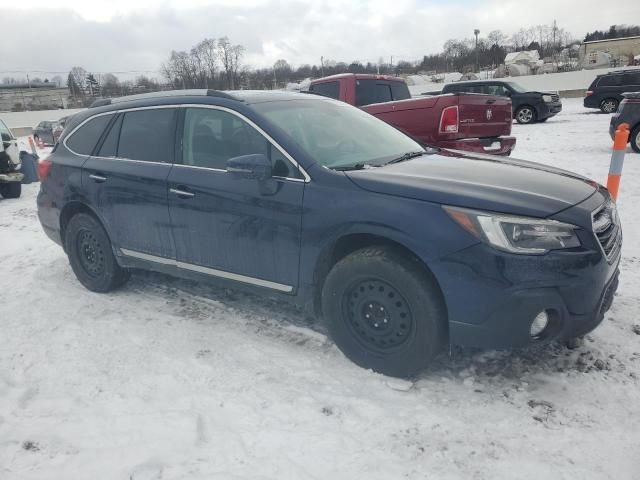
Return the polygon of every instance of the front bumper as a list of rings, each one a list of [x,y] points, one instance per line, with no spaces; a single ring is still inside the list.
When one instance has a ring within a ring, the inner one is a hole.
[[[509,155],[515,146],[516,141],[515,137],[510,136],[506,137],[486,138],[469,138],[454,140],[434,142],[433,146],[449,149],[468,151],[476,153],[480,153],[498,155]]]
[[[538,111],[538,119],[542,119],[549,118],[556,115],[562,111],[562,103],[560,101],[556,102],[543,103],[539,106]]]
[[[11,172],[13,173],[0,174],[0,182],[6,183],[11,182],[21,182],[25,175],[19,172]]]
[[[578,252],[552,252],[543,256],[516,255],[500,252],[481,243],[442,259],[432,268],[441,285],[449,316],[449,337],[452,344],[486,348],[512,348],[553,341],[560,341],[583,335],[597,327],[610,307],[618,284],[618,267],[620,252],[615,259],[608,260],[596,249]],[[547,311],[550,321],[543,334],[535,338],[530,335],[531,322],[542,311]]]

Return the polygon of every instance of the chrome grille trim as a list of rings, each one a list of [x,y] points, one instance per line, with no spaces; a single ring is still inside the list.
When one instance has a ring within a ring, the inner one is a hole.
[[[622,232],[615,203],[609,199],[592,213],[592,220],[593,232],[603,253],[609,262],[616,259],[621,250]]]

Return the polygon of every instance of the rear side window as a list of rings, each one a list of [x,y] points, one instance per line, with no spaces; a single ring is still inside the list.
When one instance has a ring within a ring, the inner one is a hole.
[[[315,84],[310,86],[310,91],[316,94],[335,99],[339,99],[339,82],[335,81],[336,82],[326,82]]]
[[[601,76],[600,82],[599,80],[598,86],[602,87],[603,86],[620,86],[622,83],[622,75],[606,75],[602,77]]]
[[[411,95],[407,86],[406,83],[398,81],[392,81],[390,83],[394,101],[395,100],[403,100],[411,98]]]
[[[629,85],[640,86],[640,72],[635,72],[633,73],[629,73],[624,75],[624,79],[623,81],[624,85]]]
[[[104,115],[100,116],[94,117],[85,123],[68,138],[65,141],[67,147],[76,154],[85,155],[91,155],[95,147],[112,117],[114,115]]]
[[[392,101],[391,87],[388,82],[381,82],[377,80],[358,80],[356,83],[356,106],[363,106],[375,103],[380,103]]]
[[[176,109],[172,108],[152,109],[128,112],[124,113],[118,144],[117,157],[135,160],[168,163],[173,162],[175,133]]]

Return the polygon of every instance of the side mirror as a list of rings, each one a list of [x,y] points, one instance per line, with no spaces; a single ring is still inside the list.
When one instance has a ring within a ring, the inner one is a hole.
[[[263,154],[251,154],[231,158],[227,160],[226,171],[236,178],[261,180],[266,180],[272,177],[272,168],[271,161]]]

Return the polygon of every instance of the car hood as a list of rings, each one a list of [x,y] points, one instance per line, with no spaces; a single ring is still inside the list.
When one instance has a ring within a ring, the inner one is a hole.
[[[596,183],[576,174],[537,163],[494,156],[447,150],[441,150],[437,153],[424,155],[414,159],[387,166],[344,172],[359,187],[369,191],[461,207],[536,217],[548,217],[585,200],[599,189]]]

